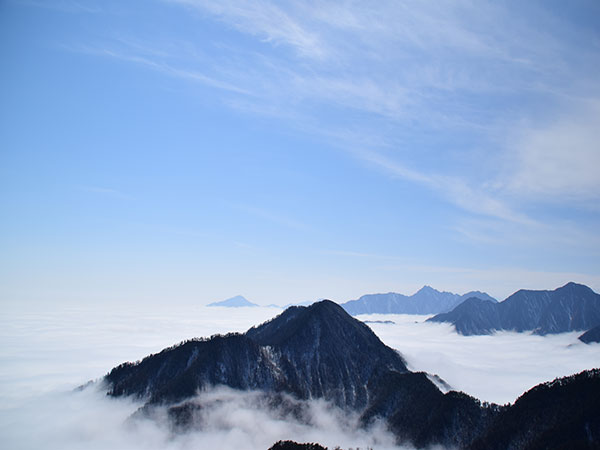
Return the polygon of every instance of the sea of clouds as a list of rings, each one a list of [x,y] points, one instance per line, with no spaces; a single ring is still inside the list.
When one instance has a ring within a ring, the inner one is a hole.
[[[368,324],[385,344],[400,351],[407,361],[410,369],[439,375],[455,390],[463,391],[481,400],[501,404],[512,403],[523,393],[538,384],[595,367],[600,367],[600,344],[586,345],[577,339],[584,332],[574,332],[543,336],[530,333],[521,333],[502,331],[492,335],[476,336],[463,336],[456,333],[451,324],[426,322],[427,316],[403,315],[364,315],[357,318],[372,321],[393,321],[395,324],[373,323]]]
[[[329,447],[392,449],[394,439],[379,423],[371,430],[361,430],[354,415],[345,413],[323,401],[299,402],[301,416],[293,416],[279,407],[267,404],[260,393],[218,388],[203,393],[195,400],[203,404],[201,427],[188,433],[175,432],[159,413],[152,419],[130,419],[141,404],[133,400],[108,398],[99,382],[80,390],[74,389],[90,380],[97,380],[122,361],[134,361],[188,338],[245,330],[280,313],[277,308],[213,308],[185,305],[142,306],[45,308],[30,309],[13,305],[0,315],[0,448],[21,449],[196,449],[205,448],[267,450],[276,440],[289,439],[305,442],[319,442]],[[452,386],[484,400],[500,403],[511,402],[524,391],[538,383],[600,365],[600,345],[585,345],[577,340],[578,332],[545,337],[505,332],[490,336],[460,337],[446,324],[423,323],[426,317],[403,315],[370,315],[359,317],[363,320],[392,320],[394,324],[374,323],[369,324],[381,339],[404,355],[411,369],[436,373]]]

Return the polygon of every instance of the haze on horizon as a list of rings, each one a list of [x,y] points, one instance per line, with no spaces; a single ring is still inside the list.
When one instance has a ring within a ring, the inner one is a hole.
[[[0,110],[0,300],[4,306],[20,303],[87,303],[214,302],[239,294],[262,305],[330,298],[340,303],[373,292],[413,293],[424,285],[451,292],[484,291],[501,300],[518,289],[554,289],[572,280],[600,292],[600,140],[596,137],[600,124],[600,5],[597,1],[557,2],[382,1],[368,6],[357,2],[309,2],[170,0],[137,1],[97,0],[7,0],[0,3],[0,56],[3,62]]]

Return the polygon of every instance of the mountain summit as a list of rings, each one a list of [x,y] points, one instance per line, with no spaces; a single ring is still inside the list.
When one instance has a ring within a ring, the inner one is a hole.
[[[225,307],[257,307],[258,305],[251,302],[246,299],[240,295],[218,302],[214,302],[207,305],[207,306],[212,307],[220,306]]]
[[[146,358],[137,364],[127,363],[113,369],[105,378],[111,387],[109,393],[114,396],[131,395],[147,399],[152,404],[178,401],[194,395],[198,391],[217,384],[239,389],[256,389],[269,392],[288,392],[301,399],[324,398],[344,407],[363,408],[368,402],[367,385],[386,371],[408,372],[403,358],[394,350],[384,345],[368,326],[350,316],[336,303],[325,300],[306,307],[291,307],[275,318],[242,334],[232,334],[188,341]]]

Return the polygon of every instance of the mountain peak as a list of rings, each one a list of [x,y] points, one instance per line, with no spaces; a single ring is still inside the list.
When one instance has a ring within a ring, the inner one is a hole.
[[[255,307],[259,305],[253,303],[249,301],[241,295],[238,295],[231,298],[222,301],[210,303],[206,306],[215,307],[213,306],[234,307]]]
[[[224,385],[237,389],[256,389],[271,392],[287,392],[301,399],[324,398],[340,406],[364,408],[369,398],[367,384],[376,381],[384,372],[391,371],[403,373],[408,371],[401,355],[381,342],[368,326],[352,317],[333,301],[324,300],[307,307],[290,307],[273,319],[249,330],[244,334],[233,334],[189,341],[146,358],[139,363],[120,365],[105,377],[111,387],[110,394],[116,396],[126,395],[149,396],[151,404],[180,401],[209,385]]]
[[[368,326],[350,316],[341,306],[330,300],[323,300],[308,306],[292,306],[271,320],[249,330],[246,335],[261,345],[287,345],[293,342],[302,343],[317,339],[324,342],[328,345],[345,346],[344,338],[351,336],[353,341],[359,337],[380,342]]]
[[[423,287],[416,292],[416,294],[423,293],[440,292],[428,285],[424,285]]]
[[[583,292],[593,292],[593,290],[587,286],[582,284],[577,283],[570,281],[572,282],[569,282],[563,286],[556,289],[556,291],[567,290],[577,290]]]
[[[306,307],[308,311],[323,313],[323,312],[348,315],[347,314],[340,305],[332,301],[327,299],[322,299],[324,300],[317,301]]]

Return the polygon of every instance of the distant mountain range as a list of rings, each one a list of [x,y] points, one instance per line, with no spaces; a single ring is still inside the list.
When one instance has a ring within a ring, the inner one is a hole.
[[[223,307],[255,307],[260,306],[249,301],[240,295],[234,297],[221,301],[208,304],[207,306],[212,307],[220,306]]]
[[[469,298],[474,297],[496,303],[496,299],[483,292],[474,291],[461,295],[448,292],[441,292],[429,286],[425,286],[414,294],[410,296],[396,293],[374,294],[364,295],[358,299],[349,301],[340,305],[350,314],[353,315],[378,313],[383,314],[437,314],[450,311],[465,300]]]
[[[500,303],[492,302],[476,298],[469,298],[448,313],[439,314],[428,320],[434,322],[448,322],[454,325],[458,333],[465,335],[475,335],[488,334],[501,330],[508,330],[520,332],[527,331],[532,331],[538,334],[558,333],[581,330],[588,330],[600,324],[600,296],[593,291],[589,287],[571,282],[553,291],[541,290],[519,290]]]
[[[145,400],[145,405],[137,414],[152,416],[156,408],[167,408],[167,418],[178,431],[201,425],[203,404],[194,396],[202,390],[219,384],[242,390],[258,390],[264,393],[264,405],[287,403],[284,393],[301,400],[326,399],[342,408],[360,414],[362,425],[367,426],[375,421],[384,420],[400,442],[409,442],[419,447],[442,446],[467,449],[502,448],[530,449],[545,448],[593,448],[600,440],[600,370],[593,370],[539,386],[527,392],[512,407],[484,404],[461,392],[441,392],[428,374],[409,372],[401,355],[381,342],[368,326],[352,317],[337,304],[325,300],[306,307],[291,307],[275,318],[242,334],[233,333],[208,339],[194,339],[149,356],[136,363],[125,363],[113,369],[104,379],[110,397],[134,396]],[[303,417],[295,403],[289,407],[294,417]],[[297,448],[289,441],[275,448]]]

